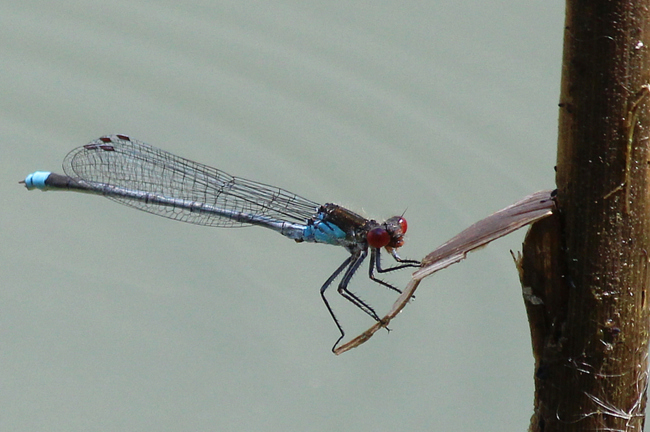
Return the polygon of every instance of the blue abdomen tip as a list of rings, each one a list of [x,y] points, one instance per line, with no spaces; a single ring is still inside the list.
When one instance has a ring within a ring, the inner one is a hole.
[[[46,188],[45,182],[51,173],[52,172],[39,171],[29,174],[25,179],[25,185],[29,191],[36,188],[43,190]]]

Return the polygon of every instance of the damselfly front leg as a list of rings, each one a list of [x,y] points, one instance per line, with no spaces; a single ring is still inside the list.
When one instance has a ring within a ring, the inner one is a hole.
[[[385,273],[390,272],[408,267],[420,267],[421,263],[416,260],[405,260],[398,256],[394,249],[390,252],[395,260],[402,264],[387,268],[381,268],[381,254],[379,248],[371,248],[371,254],[369,270],[369,278],[382,285],[399,293],[403,292],[391,284],[375,277],[374,273],[375,269],[379,273]]]

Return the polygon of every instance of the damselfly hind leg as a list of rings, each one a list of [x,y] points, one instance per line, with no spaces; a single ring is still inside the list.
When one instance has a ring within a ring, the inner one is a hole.
[[[326,281],[322,286],[320,290],[321,297],[325,305],[337,327],[341,335],[337,340],[332,349],[333,351],[344,336],[344,331],[325,296],[325,292],[327,289],[336,278],[349,264],[352,260],[353,256],[351,255],[338,267]]]

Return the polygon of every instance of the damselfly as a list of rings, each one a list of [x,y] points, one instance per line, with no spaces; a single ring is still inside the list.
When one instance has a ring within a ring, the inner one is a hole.
[[[220,170],[179,157],[124,135],[107,135],[73,150],[66,156],[63,163],[64,175],[40,171],[28,175],[23,182],[28,189],[76,191],[101,195],[126,205],[158,215],[185,222],[208,226],[225,227],[256,225],[271,229],[297,242],[311,242],[343,246],[351,254],[320,287],[320,295],[340,333],[333,350],[343,338],[345,333],[325,295],[327,288],[342,274],[337,291],[346,299],[377,321],[382,321],[370,305],[348,289],[348,283],[370,252],[369,278],[394,291],[401,292],[398,288],[376,277],[374,272],[383,273],[420,265],[419,261],[401,259],[396,250],[403,245],[407,224],[402,216],[391,217],[382,223],[367,219],[347,209],[331,203],[321,205],[280,188],[230,175]],[[388,268],[381,267],[380,252],[383,247],[398,264]]]

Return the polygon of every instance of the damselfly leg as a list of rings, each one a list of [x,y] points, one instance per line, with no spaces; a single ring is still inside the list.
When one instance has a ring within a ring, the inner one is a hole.
[[[321,297],[327,308],[340,333],[340,336],[332,347],[333,352],[346,334],[328,301],[325,296],[325,292],[333,282],[345,268],[345,272],[337,289],[338,293],[376,321],[381,323],[381,319],[372,307],[348,289],[348,285],[351,279],[367,256],[368,250],[360,250],[350,255],[335,271],[327,280],[320,289]],[[395,253],[392,254],[393,258],[402,264],[388,268],[381,268],[380,259],[380,249],[376,248],[371,248],[371,256],[369,268],[369,276],[373,281],[399,293],[402,293],[398,288],[382,280],[375,277],[374,271],[381,273],[389,272],[408,267],[419,267],[421,262],[414,260],[403,260]]]

